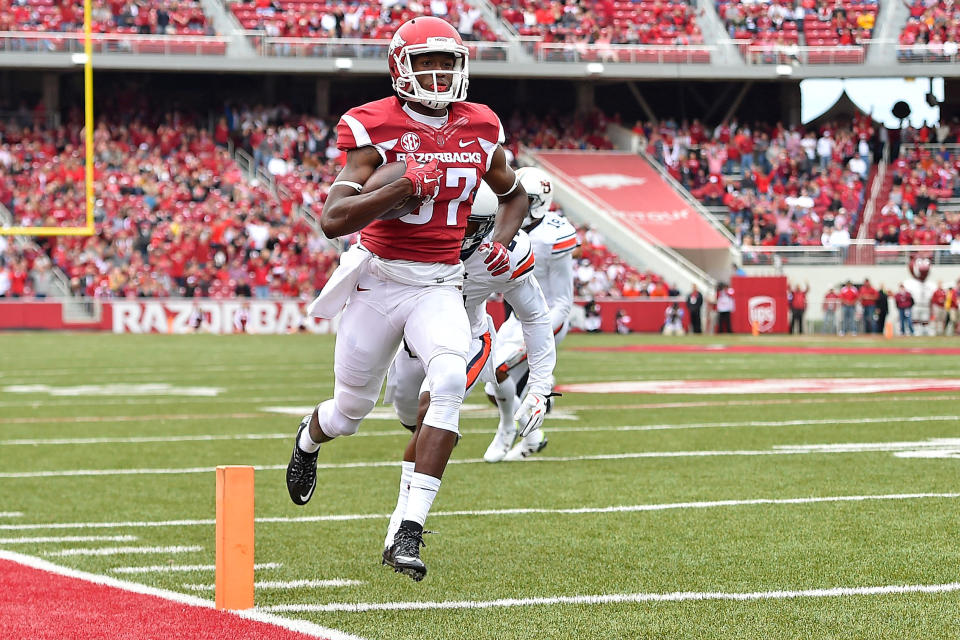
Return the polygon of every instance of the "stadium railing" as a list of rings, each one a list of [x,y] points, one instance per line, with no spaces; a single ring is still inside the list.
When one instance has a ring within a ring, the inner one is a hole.
[[[957,43],[948,43],[901,45],[897,45],[897,60],[903,63],[935,63],[939,62],[950,63],[960,63],[960,54]]]
[[[560,43],[542,43],[535,40],[532,47],[528,47],[537,62],[584,62],[650,64],[676,63],[681,64],[710,64],[718,49],[715,45],[648,45],[614,44]]]
[[[877,264],[907,264],[911,256],[919,254],[930,259],[933,265],[953,265],[960,264],[960,242],[957,246],[943,245],[877,245],[874,249]]]
[[[98,33],[90,35],[93,53],[173,55],[212,55],[223,56],[232,38],[227,36],[151,35],[116,33]],[[0,32],[0,52],[31,53],[84,53],[84,34],[80,32]]]
[[[860,265],[879,264],[907,264],[911,256],[919,254],[929,257],[934,264],[949,265],[960,264],[960,246],[938,245],[890,245],[878,244],[872,239],[852,240],[846,251],[837,247],[807,246],[751,246],[741,247],[743,265],[771,265],[777,267],[785,264],[800,265],[841,265],[848,264],[848,256],[853,258],[853,262]]]
[[[802,64],[863,64],[866,58],[867,44],[845,46],[841,45],[833,46],[804,46],[774,43],[754,43],[748,40],[734,40],[733,43],[737,45],[747,64],[753,64],[760,65],[764,64],[785,65]]]
[[[266,36],[263,31],[247,31],[243,34],[250,38],[259,54],[266,56],[280,57],[337,58],[385,58],[391,39],[331,38],[295,38]],[[466,42],[472,60],[491,61],[509,61],[510,42],[490,42]]]

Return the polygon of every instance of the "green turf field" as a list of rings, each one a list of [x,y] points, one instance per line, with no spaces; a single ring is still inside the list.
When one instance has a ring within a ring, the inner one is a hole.
[[[222,464],[256,465],[256,562],[280,565],[258,570],[257,581],[340,580],[339,586],[258,587],[257,607],[371,639],[654,638],[960,638],[960,391],[882,394],[791,394],[735,395],[565,394],[546,423],[549,445],[535,460],[490,465],[480,459],[495,429],[494,413],[478,391],[468,398],[462,421],[463,435],[427,523],[426,579],[418,584],[379,565],[386,520],[395,503],[400,456],[408,435],[383,407],[352,437],[323,446],[317,493],[305,508],[291,504],[282,479],[299,417],[275,412],[311,406],[332,392],[332,338],[312,336],[129,336],[70,334],[0,334],[0,548],[38,556],[58,564],[212,599],[213,571],[168,569],[214,563],[214,466]],[[560,350],[557,378],[561,382],[784,378],[960,377],[957,355],[790,353],[581,351],[578,347],[670,343],[658,337],[572,335]],[[679,344],[855,347],[960,347],[952,339],[909,339],[674,338]],[[94,554],[81,549],[182,547],[182,550]],[[130,567],[166,568],[135,573]]]

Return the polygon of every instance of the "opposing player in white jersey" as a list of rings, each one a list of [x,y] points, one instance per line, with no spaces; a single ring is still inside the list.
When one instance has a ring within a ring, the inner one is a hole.
[[[521,227],[529,236],[535,257],[534,273],[546,297],[555,344],[559,345],[568,331],[568,320],[573,304],[573,253],[579,243],[575,228],[563,217],[550,211],[554,192],[552,179],[546,172],[534,167],[523,167],[516,172],[528,197],[528,212]],[[517,397],[526,397],[528,392],[528,350],[519,320],[512,314],[500,328],[494,355],[497,382],[485,384],[486,393],[496,401],[500,415],[498,430],[483,458],[489,462],[504,460],[521,460],[545,448],[547,441],[542,429],[535,429],[512,447],[517,434],[513,416],[516,411]]]
[[[466,271],[463,292],[464,302],[471,325],[472,343],[468,358],[466,396],[479,380],[492,381],[495,377],[491,357],[492,345],[496,345],[496,335],[491,317],[486,313],[486,301],[493,294],[499,293],[512,306],[521,326],[523,338],[528,347],[529,378],[527,384],[528,394],[515,416],[521,435],[536,430],[542,423],[546,408],[545,401],[551,393],[552,374],[556,359],[553,335],[548,305],[533,273],[535,261],[527,234],[520,230],[509,245],[510,269],[503,274],[493,275],[485,267],[483,254],[476,252],[479,245],[487,239],[498,207],[497,199],[490,188],[481,183],[474,201],[461,254]],[[406,427],[415,429],[404,455],[398,500],[384,542],[383,562],[391,567],[394,563],[393,540],[405,513],[411,479],[416,459],[417,441],[423,419],[430,402],[429,390],[424,383],[425,373],[422,363],[407,345],[402,345],[391,367],[384,401],[393,403],[401,423]]]
[[[419,581],[427,574],[420,556],[423,526],[459,431],[459,415],[465,387],[466,359],[470,344],[470,326],[462,302],[463,266],[459,257],[471,204],[481,179],[490,185],[502,202],[491,241],[484,249],[486,266],[495,273],[506,272],[510,264],[506,247],[519,229],[524,210],[523,192],[501,146],[504,133],[498,117],[486,106],[466,101],[469,52],[455,28],[437,17],[420,16],[399,26],[388,47],[388,65],[395,95],[350,109],[337,124],[337,147],[346,152],[346,164],[332,185],[319,222],[329,238],[361,231],[358,243],[342,255],[340,265],[309,309],[314,316],[333,317],[343,310],[336,336],[333,397],[320,403],[300,424],[286,474],[287,490],[294,504],[307,504],[317,485],[317,458],[321,444],[356,432],[377,401],[388,368],[403,340],[422,358],[432,399],[417,445],[416,465],[406,511],[395,539],[395,570]],[[402,160],[406,166],[403,175],[366,193],[363,187],[381,165]],[[413,197],[417,208],[399,217],[389,215]],[[331,491],[343,491],[343,481],[323,482]]]

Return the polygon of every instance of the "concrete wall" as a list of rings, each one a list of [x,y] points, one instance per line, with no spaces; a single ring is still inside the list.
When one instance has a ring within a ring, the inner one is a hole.
[[[822,301],[830,287],[840,287],[848,279],[857,285],[867,277],[876,288],[883,284],[889,292],[895,291],[898,285],[910,277],[906,264],[900,265],[848,266],[826,265],[806,266],[786,265],[779,272],[772,267],[766,266],[744,266],[747,275],[786,275],[790,286],[809,283],[808,305],[806,318],[816,320],[823,318]],[[942,282],[946,285],[956,283],[960,277],[960,265],[934,265],[931,269],[929,278],[934,282]]]

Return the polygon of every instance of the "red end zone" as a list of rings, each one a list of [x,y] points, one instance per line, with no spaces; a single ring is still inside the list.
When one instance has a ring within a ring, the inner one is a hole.
[[[119,639],[194,640],[200,639],[301,640],[324,638],[331,640],[356,639],[350,635],[303,621],[286,619],[255,612],[216,611],[210,602],[194,597],[64,568],[33,557],[0,550],[0,638],[41,640],[69,638],[73,640],[115,640]]]
[[[571,384],[559,385],[556,389],[561,392],[610,394],[618,393],[717,395],[766,394],[855,394],[960,390],[960,379],[913,378],[793,378],[789,379],[739,379],[630,381]]]

